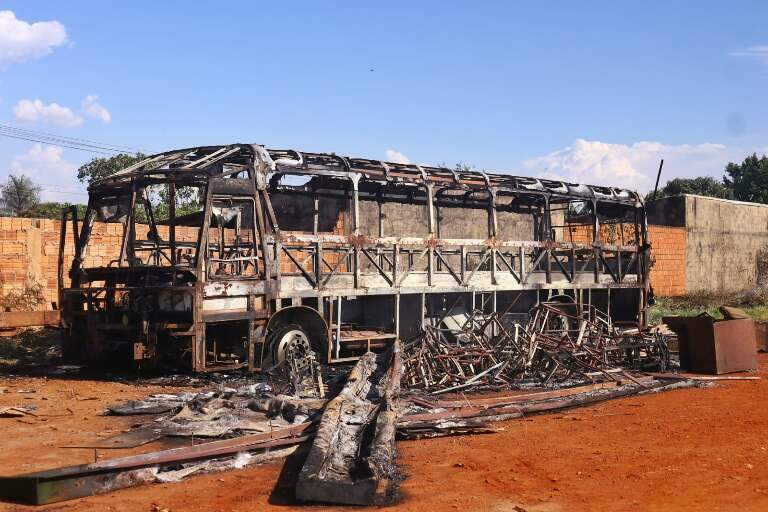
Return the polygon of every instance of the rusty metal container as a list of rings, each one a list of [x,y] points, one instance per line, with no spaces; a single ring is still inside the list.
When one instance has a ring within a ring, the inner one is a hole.
[[[756,344],[758,352],[768,352],[768,324],[760,322],[756,322],[755,325],[756,340]]]
[[[712,317],[705,315],[694,317],[664,317],[663,321],[678,335],[681,369],[695,373],[718,374],[753,370],[757,369],[756,348],[756,327],[752,319],[746,319],[715,321]]]

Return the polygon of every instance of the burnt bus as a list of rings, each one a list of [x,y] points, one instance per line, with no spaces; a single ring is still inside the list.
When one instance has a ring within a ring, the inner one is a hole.
[[[249,143],[181,149],[154,155],[90,185],[85,219],[77,219],[75,211],[65,211],[62,223],[59,265],[60,304],[66,354],[93,362],[183,366],[196,372],[243,368],[258,370],[313,351],[325,363],[351,360],[368,350],[380,350],[397,339],[407,340],[417,335],[425,324],[458,325],[467,314],[478,310],[521,321],[532,306],[554,297],[580,306],[600,308],[611,321],[646,326],[650,261],[645,208],[640,195],[628,190],[501,174],[267,148]],[[107,260],[91,256],[94,229],[106,226],[119,239]],[[63,248],[74,245],[74,257],[67,273]]]

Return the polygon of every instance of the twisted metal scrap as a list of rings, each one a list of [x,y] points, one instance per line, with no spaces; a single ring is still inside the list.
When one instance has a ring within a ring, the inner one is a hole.
[[[404,346],[404,370],[403,381],[406,386],[438,393],[474,387],[510,387],[524,383],[553,384],[575,379],[590,382],[607,379],[618,380],[616,374],[628,369],[665,371],[669,361],[667,338],[658,333],[642,332],[638,329],[619,330],[612,325],[606,314],[593,307],[582,308],[574,304],[551,303],[543,302],[531,311],[527,325],[505,324],[498,314],[486,315],[479,311],[473,312],[460,330],[443,329],[426,325],[421,336]]]

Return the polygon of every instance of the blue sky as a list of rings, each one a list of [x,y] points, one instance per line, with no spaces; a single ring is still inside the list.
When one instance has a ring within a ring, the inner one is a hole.
[[[768,17],[767,2],[483,2],[338,2],[140,2],[9,2],[0,4],[0,124],[157,151],[190,145],[241,142],[429,164],[463,162],[491,170],[636,188],[651,189],[659,158],[665,158],[665,177],[706,175],[721,176],[724,165],[753,151],[768,151],[766,87],[768,83],[768,32],[761,21]],[[10,173],[25,173],[44,185],[46,199],[85,200],[73,170],[95,154],[0,138],[0,183]]]

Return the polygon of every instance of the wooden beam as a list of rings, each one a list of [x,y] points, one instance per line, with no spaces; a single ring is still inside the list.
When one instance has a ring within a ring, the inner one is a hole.
[[[60,311],[56,310],[49,310],[45,311],[19,312],[0,312],[0,329],[29,327],[38,326],[58,326],[60,321]]]

